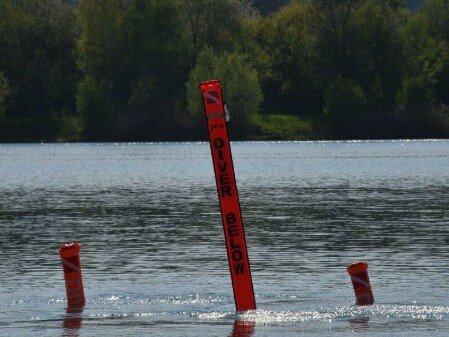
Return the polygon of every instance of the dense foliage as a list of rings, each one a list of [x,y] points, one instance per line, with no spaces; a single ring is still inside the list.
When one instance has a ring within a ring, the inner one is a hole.
[[[75,112],[76,88],[79,77],[79,71],[77,67],[75,50],[77,29],[75,13],[72,7],[66,6],[55,0],[42,1],[36,0],[24,0],[20,1],[0,0],[0,139],[22,139],[53,138],[57,136],[58,126],[65,117]]]
[[[258,12],[245,0],[81,0],[76,7],[63,0],[0,0],[0,141],[48,140],[164,140],[205,139],[206,133],[198,86],[201,81],[213,78],[221,79],[232,118],[230,129],[235,139],[315,139],[449,137],[449,0],[426,0],[419,11],[411,13],[401,0],[294,0],[287,6],[268,14]]]

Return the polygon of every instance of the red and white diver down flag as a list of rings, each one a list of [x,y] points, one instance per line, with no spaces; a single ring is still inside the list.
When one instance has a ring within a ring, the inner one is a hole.
[[[221,87],[221,82],[217,80],[213,80],[202,83],[200,86],[206,116],[217,189],[221,212],[226,244],[235,302],[237,311],[255,310],[256,306],[251,273],[241,212],[236,183],[231,151],[224,111],[223,96],[223,91]]]

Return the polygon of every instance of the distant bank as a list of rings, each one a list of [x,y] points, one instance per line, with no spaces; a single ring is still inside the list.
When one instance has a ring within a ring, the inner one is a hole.
[[[292,2],[292,0],[252,0],[252,4],[254,8],[258,9],[260,12],[265,14],[270,13],[275,11],[281,7],[285,6]],[[406,6],[413,12],[419,9],[422,5],[424,0],[405,0]]]
[[[273,12],[280,8],[289,4],[293,0],[252,0],[251,2],[253,7],[260,11],[260,12],[265,14]],[[422,5],[424,0],[405,0],[407,6],[411,11],[415,11],[419,9]],[[78,0],[66,0],[69,4],[75,5],[80,1]]]
[[[222,79],[226,102],[231,114],[230,133],[233,140],[273,140],[449,138],[449,2],[445,0],[388,0],[279,0],[275,1],[211,0],[128,0],[124,1],[72,0],[1,0],[0,9],[0,142],[49,141],[145,141],[204,140],[207,134],[198,84],[209,79]],[[269,15],[259,15],[249,4]]]

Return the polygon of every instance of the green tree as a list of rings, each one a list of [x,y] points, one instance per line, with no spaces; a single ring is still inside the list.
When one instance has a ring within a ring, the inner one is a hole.
[[[449,1],[445,0],[427,0],[424,5],[421,11],[414,17],[414,21],[419,21],[423,27],[423,31],[427,32],[430,46],[425,51],[421,49],[423,55],[428,55],[434,53],[433,61],[428,63],[433,68],[432,72],[434,81],[433,85],[436,100],[446,105],[449,105],[449,63],[447,57],[447,50],[449,43]]]
[[[354,20],[354,27],[356,39],[355,60],[355,73],[353,77],[364,89],[370,98],[369,104],[375,109],[380,110],[386,110],[394,108],[396,95],[400,87],[404,69],[404,50],[401,32],[402,27],[406,24],[408,17],[408,13],[404,7],[400,7],[397,1],[388,1],[368,0],[357,10]]]
[[[405,61],[406,73],[403,79],[402,88],[398,97],[400,104],[404,107],[405,115],[404,121],[407,125],[408,137],[432,137],[437,125],[442,125],[449,123],[449,117],[440,114],[439,111],[446,111],[444,105],[449,105],[449,94],[447,90],[449,83],[449,44],[431,33],[429,18],[426,13],[420,12],[413,16],[403,30],[404,39]],[[443,130],[438,126],[438,129]]]
[[[328,83],[333,80],[339,75],[345,78],[351,78],[353,74],[354,57],[352,53],[356,50],[355,39],[356,32],[353,23],[355,13],[361,1],[359,0],[336,0],[332,1],[324,0],[311,0],[312,8],[312,28],[314,37],[315,63],[315,71],[319,78],[321,83]]]
[[[263,90],[266,94],[263,113],[288,113],[302,115],[310,114],[319,110],[321,101],[320,94],[312,72],[313,38],[311,31],[311,6],[304,2],[295,1],[288,6],[281,9],[270,17],[259,17],[253,20],[255,27],[252,32],[254,38],[260,46],[260,51],[256,51],[254,63],[258,69]]]
[[[212,79],[221,79],[225,100],[231,112],[231,121],[229,125],[230,131],[235,138],[242,139],[252,135],[254,131],[254,117],[257,113],[263,98],[262,93],[258,79],[257,72],[249,65],[246,57],[242,55],[234,53],[229,53],[218,56],[214,54],[212,50],[206,49],[199,56],[196,65],[190,73],[189,80],[186,84],[188,108],[190,115],[189,123],[196,137],[201,137],[204,124],[204,113],[201,101],[200,93],[198,87],[201,82]]]
[[[363,124],[363,137],[389,137],[392,128],[396,127],[391,121],[396,118],[398,93],[401,89],[405,68],[404,41],[401,32],[408,20],[409,14],[400,0],[342,0],[334,1],[312,0],[313,15],[312,26],[312,33],[315,41],[314,50],[315,59],[313,73],[317,75],[321,84],[333,83],[331,88],[323,89],[325,99],[329,100],[336,88],[341,88],[343,94],[349,101],[360,107],[358,96],[359,89],[363,92],[365,113],[357,114],[357,119],[353,119],[353,124],[360,128]],[[347,115],[342,115],[343,124],[349,122]],[[332,125],[336,126],[336,114],[332,119]],[[345,114],[342,109],[333,109],[339,113]],[[328,109],[330,102],[326,101]],[[343,125],[338,128],[344,130]]]
[[[127,86],[120,83],[126,72],[123,65],[123,55],[127,47],[123,46],[122,32],[124,24],[123,18],[126,7],[123,1],[115,0],[109,1],[108,3],[94,0],[84,0],[78,8],[78,17],[82,32],[78,42],[79,65],[85,77],[79,82],[77,101],[78,110],[83,118],[85,134],[89,139],[111,139],[111,133],[117,113],[124,106],[123,102],[130,91]]]
[[[187,79],[191,57],[191,46],[183,29],[180,3],[175,0],[155,0],[151,1],[143,0],[134,0],[126,17],[127,27],[126,40],[131,42],[128,46],[128,74],[131,78],[132,92],[128,102],[129,112],[134,116],[139,116],[145,119],[147,123],[143,123],[145,130],[138,130],[141,135],[147,134],[157,139],[171,138],[176,137],[179,132],[180,123],[178,123],[179,107],[185,99],[184,84]]]
[[[8,96],[10,93],[9,84],[7,78],[0,71],[0,121],[4,115],[7,106],[6,104],[6,100]]]
[[[184,0],[182,2],[185,15],[185,20],[192,39],[196,55],[206,47],[212,48],[216,52],[220,53],[233,50],[235,48],[244,28],[243,23],[243,19],[251,13],[250,7],[244,1],[238,0],[223,0],[219,1],[213,0]]]
[[[37,0],[24,0],[20,1],[6,0],[0,0],[0,70],[9,83],[7,106],[3,105],[4,113],[4,118],[0,127],[0,137],[4,140],[18,140],[25,139],[36,140],[51,139],[56,137],[63,117],[75,115],[75,103],[76,83],[79,75],[76,63],[75,52],[77,28],[74,7],[65,4],[60,0],[41,1]]]
[[[419,15],[423,15],[426,19],[428,26],[429,34],[434,38],[438,40],[444,40],[449,42],[449,0],[426,0],[422,9],[420,10]]]
[[[111,98],[110,86],[107,85],[105,81],[98,82],[93,76],[86,76],[79,84],[78,93],[77,106],[82,118],[83,124],[83,132],[92,140],[97,140],[99,141],[113,138],[111,133],[114,120],[114,115],[112,112],[114,108]]]
[[[85,119],[87,136],[92,139],[107,135],[115,139],[163,139],[176,137],[179,132],[179,127],[176,122],[179,107],[184,100],[183,85],[187,79],[188,67],[191,62],[191,50],[183,26],[180,3],[176,0],[153,0],[149,1],[137,0],[128,1],[116,0],[106,3],[93,0],[85,0],[80,7],[80,20],[83,31],[79,44],[81,64],[85,77],[80,85],[78,105]],[[97,97],[102,91],[102,101],[108,101],[108,112],[98,112],[98,107],[92,97]]]
[[[329,85],[324,95],[325,105],[324,109],[330,121],[330,129],[331,135],[337,138],[364,138],[365,136],[363,129],[365,127],[366,115],[366,96],[360,85],[356,84],[349,79],[345,79],[338,75],[336,80]]]
[[[366,95],[367,103],[370,113],[366,116],[369,120],[365,127],[366,134],[372,137],[388,137],[396,126],[392,121],[395,117],[397,103],[396,99],[401,87],[405,71],[405,65],[404,42],[401,30],[408,20],[408,11],[397,1],[389,1],[367,0],[355,12],[353,23],[355,48],[353,52],[353,73],[351,78],[362,87]]]
[[[11,95],[6,115],[11,118],[52,118],[63,113],[75,113],[75,92],[78,75],[75,57],[75,40],[76,30],[75,13],[73,7],[56,0],[42,1],[34,0],[20,1],[0,0],[0,67],[11,84]]]
[[[407,137],[424,137],[428,134],[431,121],[429,111],[432,94],[425,80],[424,76],[418,76],[416,77],[409,77],[404,80],[403,87],[400,93],[400,98],[404,105],[406,113],[406,118],[404,121],[408,127]]]

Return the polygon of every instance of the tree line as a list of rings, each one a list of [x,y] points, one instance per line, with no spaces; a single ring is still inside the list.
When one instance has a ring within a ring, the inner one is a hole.
[[[226,99],[231,112],[230,131],[234,139],[340,139],[449,137],[449,0],[427,0],[419,11],[411,14],[402,0],[297,0],[269,15],[258,13],[246,0],[82,0],[76,7],[63,0],[0,0],[0,141],[73,140],[104,141],[190,140],[205,139],[206,131],[198,84],[212,78],[222,80]]]

